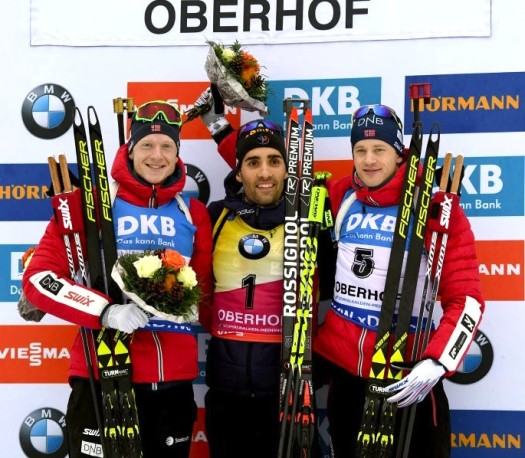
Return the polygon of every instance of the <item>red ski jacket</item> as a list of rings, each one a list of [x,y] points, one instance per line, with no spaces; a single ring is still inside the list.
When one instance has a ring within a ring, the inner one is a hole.
[[[88,329],[93,367],[97,367],[94,353],[93,336],[100,327],[100,315],[111,299],[102,293],[72,281],[63,239],[56,222],[52,218],[23,275],[23,290],[29,301],[43,311]],[[136,383],[151,383],[194,379],[198,373],[196,337],[191,333],[157,332],[146,330],[137,330],[133,335],[130,347],[132,366],[132,380]],[[138,180],[131,171],[127,145],[123,145],[118,151],[112,169],[112,178],[119,183],[116,197],[136,206],[149,207],[157,203],[160,214],[162,206],[172,200],[177,193],[181,192],[185,184],[185,167],[180,157],[174,173],[163,186],[149,185]],[[203,294],[202,305],[210,301],[212,280],[211,273],[211,258],[212,248],[211,225],[205,205],[196,199],[191,198],[189,208],[192,224],[196,227],[193,252],[190,264],[195,271]],[[80,332],[72,345],[69,377],[89,377]],[[72,241],[75,265],[78,269],[78,258]],[[81,233],[81,242],[85,253],[85,236]]]
[[[469,222],[459,204],[454,209],[451,219],[446,250],[438,293],[440,298],[443,315],[423,354],[423,358],[432,358],[444,365],[448,376],[456,370],[474,337],[484,309],[474,238]],[[358,325],[339,315],[331,308],[326,314],[324,323],[320,327],[314,345],[314,351],[355,375],[368,378],[377,332]],[[350,190],[356,194],[356,200],[369,206],[384,207],[399,205],[401,198],[401,191],[405,167],[404,163],[388,183],[379,188],[372,190],[356,185],[353,174],[340,180],[328,182],[328,188],[335,217],[340,208],[346,193]],[[469,332],[465,333],[464,322],[465,317],[471,318]],[[425,244],[428,251],[430,244],[430,231],[427,231]],[[409,334],[408,347],[409,353],[413,345],[413,334]]]

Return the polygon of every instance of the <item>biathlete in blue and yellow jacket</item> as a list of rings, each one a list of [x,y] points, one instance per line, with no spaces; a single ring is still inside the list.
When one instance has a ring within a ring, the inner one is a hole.
[[[211,334],[207,355],[206,380],[209,389],[205,396],[206,418],[206,429],[211,458],[276,456],[279,437],[279,398],[281,323],[283,288],[284,205],[283,198],[284,180],[286,176],[285,148],[280,127],[269,121],[257,120],[244,125],[235,133],[229,127],[230,141],[235,141],[237,164],[225,179],[226,198],[209,204],[208,208],[212,222],[214,239],[213,268],[215,285],[211,315],[207,324],[201,316],[201,321]]]

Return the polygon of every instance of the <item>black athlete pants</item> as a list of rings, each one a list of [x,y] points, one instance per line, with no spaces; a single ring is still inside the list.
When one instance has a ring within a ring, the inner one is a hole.
[[[156,387],[151,384],[134,384],[144,458],[188,458],[191,444],[193,428],[196,417],[197,409],[194,399],[193,387],[191,381],[159,383]],[[69,399],[66,416],[69,445],[69,458],[101,456],[96,454],[100,451],[100,440],[89,380],[77,378],[71,381],[72,391]],[[98,395],[100,401],[100,389],[97,382]]]

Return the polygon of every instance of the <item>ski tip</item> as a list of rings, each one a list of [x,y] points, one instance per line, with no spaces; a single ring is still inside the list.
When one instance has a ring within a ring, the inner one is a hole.
[[[74,125],[77,127],[82,127],[84,123],[83,122],[83,118],[81,112],[81,110],[77,107],[75,107],[74,121]]]

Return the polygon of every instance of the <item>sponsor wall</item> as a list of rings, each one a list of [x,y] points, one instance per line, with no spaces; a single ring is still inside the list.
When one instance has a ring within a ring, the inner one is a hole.
[[[40,239],[52,209],[45,195],[49,182],[47,156],[65,152],[70,163],[75,163],[73,136],[67,114],[76,105],[85,113],[89,104],[97,108],[109,162],[118,147],[117,124],[111,101],[117,97],[134,97],[137,104],[153,98],[165,98],[187,110],[208,84],[204,66],[207,38],[229,43],[238,38],[263,63],[271,93],[268,105],[272,119],[283,123],[282,98],[291,96],[311,99],[314,118],[316,170],[330,170],[336,178],[347,174],[350,166],[349,115],[360,104],[383,102],[404,116],[407,145],[413,116],[408,97],[408,85],[413,82],[432,83],[431,103],[421,109],[421,119],[427,134],[433,122],[441,123],[440,157],[447,151],[466,156],[461,202],[475,231],[486,309],[483,322],[461,369],[446,384],[452,411],[452,457],[522,457],[525,419],[525,374],[519,337],[525,317],[524,266],[525,205],[524,200],[525,138],[525,66],[512,50],[522,48],[525,40],[518,30],[525,8],[518,0],[447,2],[382,1],[304,2],[302,22],[275,10],[277,2],[259,1],[269,23],[252,18],[243,7],[250,2],[199,1],[195,2],[144,1],[138,2],[76,2],[74,12],[68,7],[72,2],[25,0],[12,3],[8,13],[0,14],[0,46],[4,60],[0,166],[0,457],[64,457],[67,452],[63,439],[68,388],[65,375],[75,327],[47,315],[40,324],[24,322],[15,309],[20,291],[22,253]],[[220,198],[227,165],[220,159],[204,125],[197,119],[183,128],[181,155],[188,167],[188,191],[208,202]],[[208,336],[197,328],[201,373],[195,385],[200,409],[194,436],[193,457],[207,457],[203,420],[204,366]],[[226,114],[235,126],[255,115],[231,107]],[[327,423],[321,411],[321,438],[328,440]],[[289,10],[301,2],[282,2]],[[280,34],[279,20],[289,26]],[[325,391],[321,392],[320,403],[323,407]]]

